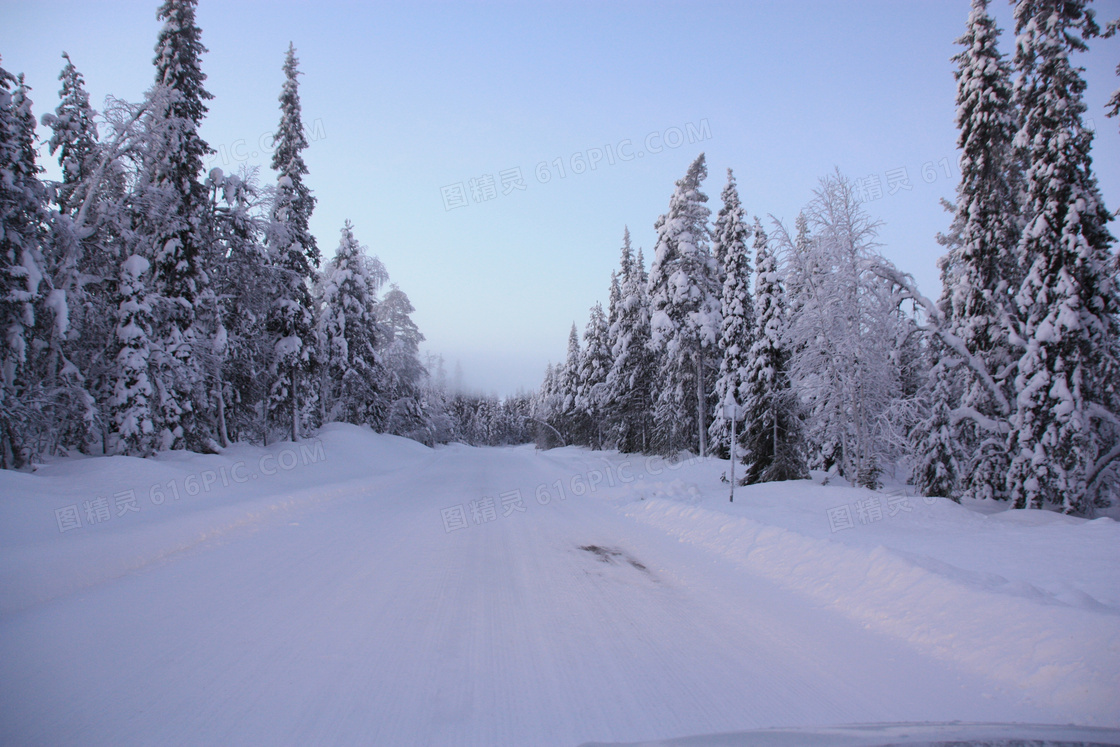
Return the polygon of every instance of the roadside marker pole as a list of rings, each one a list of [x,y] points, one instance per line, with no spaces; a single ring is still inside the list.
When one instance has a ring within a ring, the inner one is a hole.
[[[730,494],[729,501],[734,502],[736,449],[737,442],[736,435],[736,422],[740,414],[740,406],[733,404],[725,404],[723,407],[723,416],[731,420],[731,439],[729,451],[730,457]]]

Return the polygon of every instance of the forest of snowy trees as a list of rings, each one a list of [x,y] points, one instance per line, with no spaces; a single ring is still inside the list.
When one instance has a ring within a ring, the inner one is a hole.
[[[481,445],[530,440],[527,396],[502,400],[447,391],[440,358],[422,362],[419,345],[424,338],[409,316],[414,310],[406,294],[390,282],[384,266],[360,245],[350,222],[343,227],[335,256],[325,262],[308,226],[316,201],[304,180],[309,172],[301,153],[309,146],[301,118],[298,63],[293,46],[287,50],[273,157],[274,184],[264,185],[255,170],[204,173],[204,158],[213,151],[198,135],[210,99],[199,59],[205,50],[195,18],[195,0],[167,0],[157,11],[162,24],[155,51],[155,83],[140,104],[111,99],[102,113],[92,109],[81,73],[64,52],[59,104],[41,120],[50,133],[46,146],[62,167],[60,181],[46,181],[37,159],[39,139],[25,80],[0,68],[0,406],[0,465],[22,467],[44,456],[80,452],[146,456],[168,448],[210,451],[238,440],[258,442],[298,437],[326,422],[349,422],[431,443],[460,440]]]
[[[943,246],[941,295],[932,301],[878,252],[876,220],[865,211],[854,184],[838,171],[825,177],[792,225],[749,217],[729,168],[715,216],[703,188],[709,169],[702,153],[675,185],[648,261],[624,229],[618,270],[611,274],[607,307],[595,304],[582,334],[573,323],[565,361],[549,368],[538,393],[502,399],[449,391],[441,358],[422,357],[413,306],[347,222],[328,260],[308,227],[317,200],[308,188],[296,49],[287,48],[270,185],[253,168],[232,174],[203,168],[211,149],[198,133],[209,106],[194,0],[167,0],[160,8],[154,84],[139,104],[110,98],[101,112],[92,109],[81,73],[64,53],[58,106],[36,122],[24,77],[0,70],[0,465],[10,469],[71,452],[146,456],[167,449],[213,451],[235,441],[298,439],[326,422],[350,422],[431,444],[455,440],[492,445],[532,441],[670,454],[685,450],[739,459],[748,483],[803,478],[812,467],[873,488],[888,465],[904,465],[925,495],[1011,501],[1011,505],[1089,514],[1120,496],[1120,266],[1090,159],[1093,132],[1083,124],[1085,83],[1071,57],[1096,36],[1116,34],[1117,21],[1100,28],[1085,0],[1018,0],[1013,54],[1005,56],[986,0],[975,0],[955,60],[961,178]],[[37,161],[40,143],[59,161],[60,178],[48,181]],[[1109,101],[1108,117],[1120,113],[1119,91]]]
[[[920,295],[912,278],[878,254],[877,223],[863,208],[854,184],[838,172],[824,178],[793,226],[747,218],[730,168],[714,222],[701,185],[708,173],[703,153],[691,164],[656,223],[657,241],[649,269],[624,230],[619,268],[611,275],[608,309],[595,305],[581,339],[573,324],[564,363],[549,368],[533,406],[533,416],[551,425],[540,438],[632,452],[732,454],[745,466],[745,483],[807,477],[809,468],[833,471],[853,483],[876,488],[886,464],[908,465],[915,486],[926,495],[1012,501],[1011,505],[1089,515],[1120,497],[1120,269],[1089,155],[1093,134],[1083,123],[1085,83],[1069,56],[1102,32],[1084,0],[1019,0],[1015,9],[1015,53],[1010,60],[1001,53],[987,0],[974,0],[955,61],[961,174],[950,230],[938,238],[947,251],[940,264],[944,288],[936,302]],[[1120,112],[1119,91],[1110,100],[1108,117]],[[733,416],[737,444],[729,443]]]

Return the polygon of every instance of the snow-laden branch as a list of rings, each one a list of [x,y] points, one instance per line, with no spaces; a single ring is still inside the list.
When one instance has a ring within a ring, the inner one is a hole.
[[[118,108],[129,111],[129,115],[122,122],[112,122],[115,135],[104,150],[96,171],[86,184],[86,193],[74,222],[75,229],[79,229],[84,225],[89,207],[93,201],[104,178],[106,170],[117,161],[126,150],[136,132],[136,126],[144,116],[156,106],[168,100],[168,95],[162,87],[157,87],[146,96],[143,103],[136,105],[127,104],[118,101]]]
[[[1112,462],[1117,461],[1120,457],[1120,441],[1112,447],[1112,449],[1096,462],[1086,481],[1087,486],[1093,486]]]
[[[974,408],[970,406],[961,406],[953,410],[950,414],[951,424],[956,425],[963,420],[970,420],[986,431],[1001,435],[1007,435],[1010,431],[1010,427],[1007,421],[998,421],[985,416]]]
[[[992,377],[983,361],[969,351],[963,341],[947,329],[944,318],[937,306],[929,299],[918,292],[911,276],[888,264],[873,259],[868,262],[867,270],[896,285],[901,289],[904,300],[911,300],[922,307],[927,317],[928,330],[934,334],[961,358],[976,375],[988,391],[1004,416],[1009,416],[1012,411],[1011,406],[1003,392]]]
[[[554,433],[560,441],[563,446],[567,446],[567,442],[559,431],[549,423],[537,418],[529,416],[522,416],[524,420],[528,420],[537,423],[546,427]]]
[[[1090,403],[1088,407],[1089,413],[1092,416],[1108,422],[1114,426],[1120,428],[1120,417],[1101,405],[1096,403]]]

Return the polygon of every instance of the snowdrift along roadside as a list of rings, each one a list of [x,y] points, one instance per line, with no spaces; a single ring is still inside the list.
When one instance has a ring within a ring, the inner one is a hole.
[[[1114,614],[992,592],[927,569],[884,546],[869,548],[807,535],[750,518],[664,498],[652,498],[625,505],[624,514],[735,562],[745,570],[796,591],[867,626],[899,638],[918,649],[990,677],[1036,701],[1095,715],[1094,723],[1118,724],[1120,696],[1120,619]],[[804,489],[813,492],[815,486],[805,482]]]
[[[0,471],[0,615],[16,612],[130,573],[237,530],[326,501],[371,493],[399,473],[398,480],[409,480],[420,464],[437,457],[435,451],[411,440],[373,433],[370,429],[332,423],[310,439],[297,444],[282,442],[266,447],[237,444],[215,456],[171,451],[149,459],[118,456],[66,458],[43,465],[33,473]]]

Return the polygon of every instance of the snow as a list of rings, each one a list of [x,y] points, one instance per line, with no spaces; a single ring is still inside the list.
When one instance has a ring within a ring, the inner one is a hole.
[[[1029,693],[1030,698],[1064,708],[1084,708],[1102,715],[1114,708],[1120,689],[1120,590],[1116,569],[1120,554],[1105,544],[1120,538],[1115,522],[1107,518],[1078,528],[999,526],[1000,517],[981,517],[991,528],[965,525],[967,510],[945,503],[928,508],[915,498],[909,501],[912,517],[902,512],[842,531],[847,542],[824,541],[823,531],[781,519],[729,518],[726,513],[657,499],[630,510],[632,516],[710,550],[783,587],[793,589],[852,620],[907,643],[913,649]],[[1086,573],[1072,583],[1043,572],[1041,581],[1025,571],[1041,542],[1053,542],[1068,559],[1104,564],[1099,573]],[[782,497],[781,515],[807,506],[796,494]],[[871,528],[887,528],[890,536],[871,539],[858,536]],[[995,529],[1000,555],[994,558],[987,543]],[[1081,542],[1098,551],[1085,553],[1069,551]],[[1078,637],[1078,645],[1070,648],[1063,639],[1067,634]],[[754,504],[754,490],[744,490],[743,502]],[[945,526],[945,512],[963,514]],[[775,500],[776,489],[761,500]],[[847,505],[835,494],[833,505]]]
[[[353,426],[333,425],[301,444],[235,445],[214,456],[169,451],[154,458],[84,457],[52,460],[33,473],[0,471],[0,742],[5,744],[314,743],[525,745],[639,741],[751,730],[892,722],[1011,722],[1120,727],[1120,524],[1032,510],[983,514],[949,502],[801,481],[740,488],[728,504],[724,462],[706,459],[671,465],[660,459],[578,449],[427,447]],[[815,741],[753,743],[838,744],[861,729],[845,727]],[[849,505],[852,527],[834,531],[829,511]],[[900,727],[881,731],[903,744]],[[697,737],[679,744],[720,744]]]
[[[21,251],[21,260],[23,275],[26,279],[26,285],[27,293],[34,298],[38,293],[39,287],[43,279],[43,275],[36,257],[34,253],[26,248]]]
[[[138,278],[144,274],[149,269],[150,265],[147,259],[139,255],[133,254],[126,259],[122,264],[122,269],[134,278]]]
[[[46,305],[52,312],[54,319],[54,324],[55,334],[62,335],[67,332],[69,325],[69,307],[67,301],[65,289],[53,289],[47,294],[46,301]]]
[[[303,346],[302,340],[297,336],[293,335],[279,339],[276,343],[274,350],[277,357],[283,359],[297,355]]]

